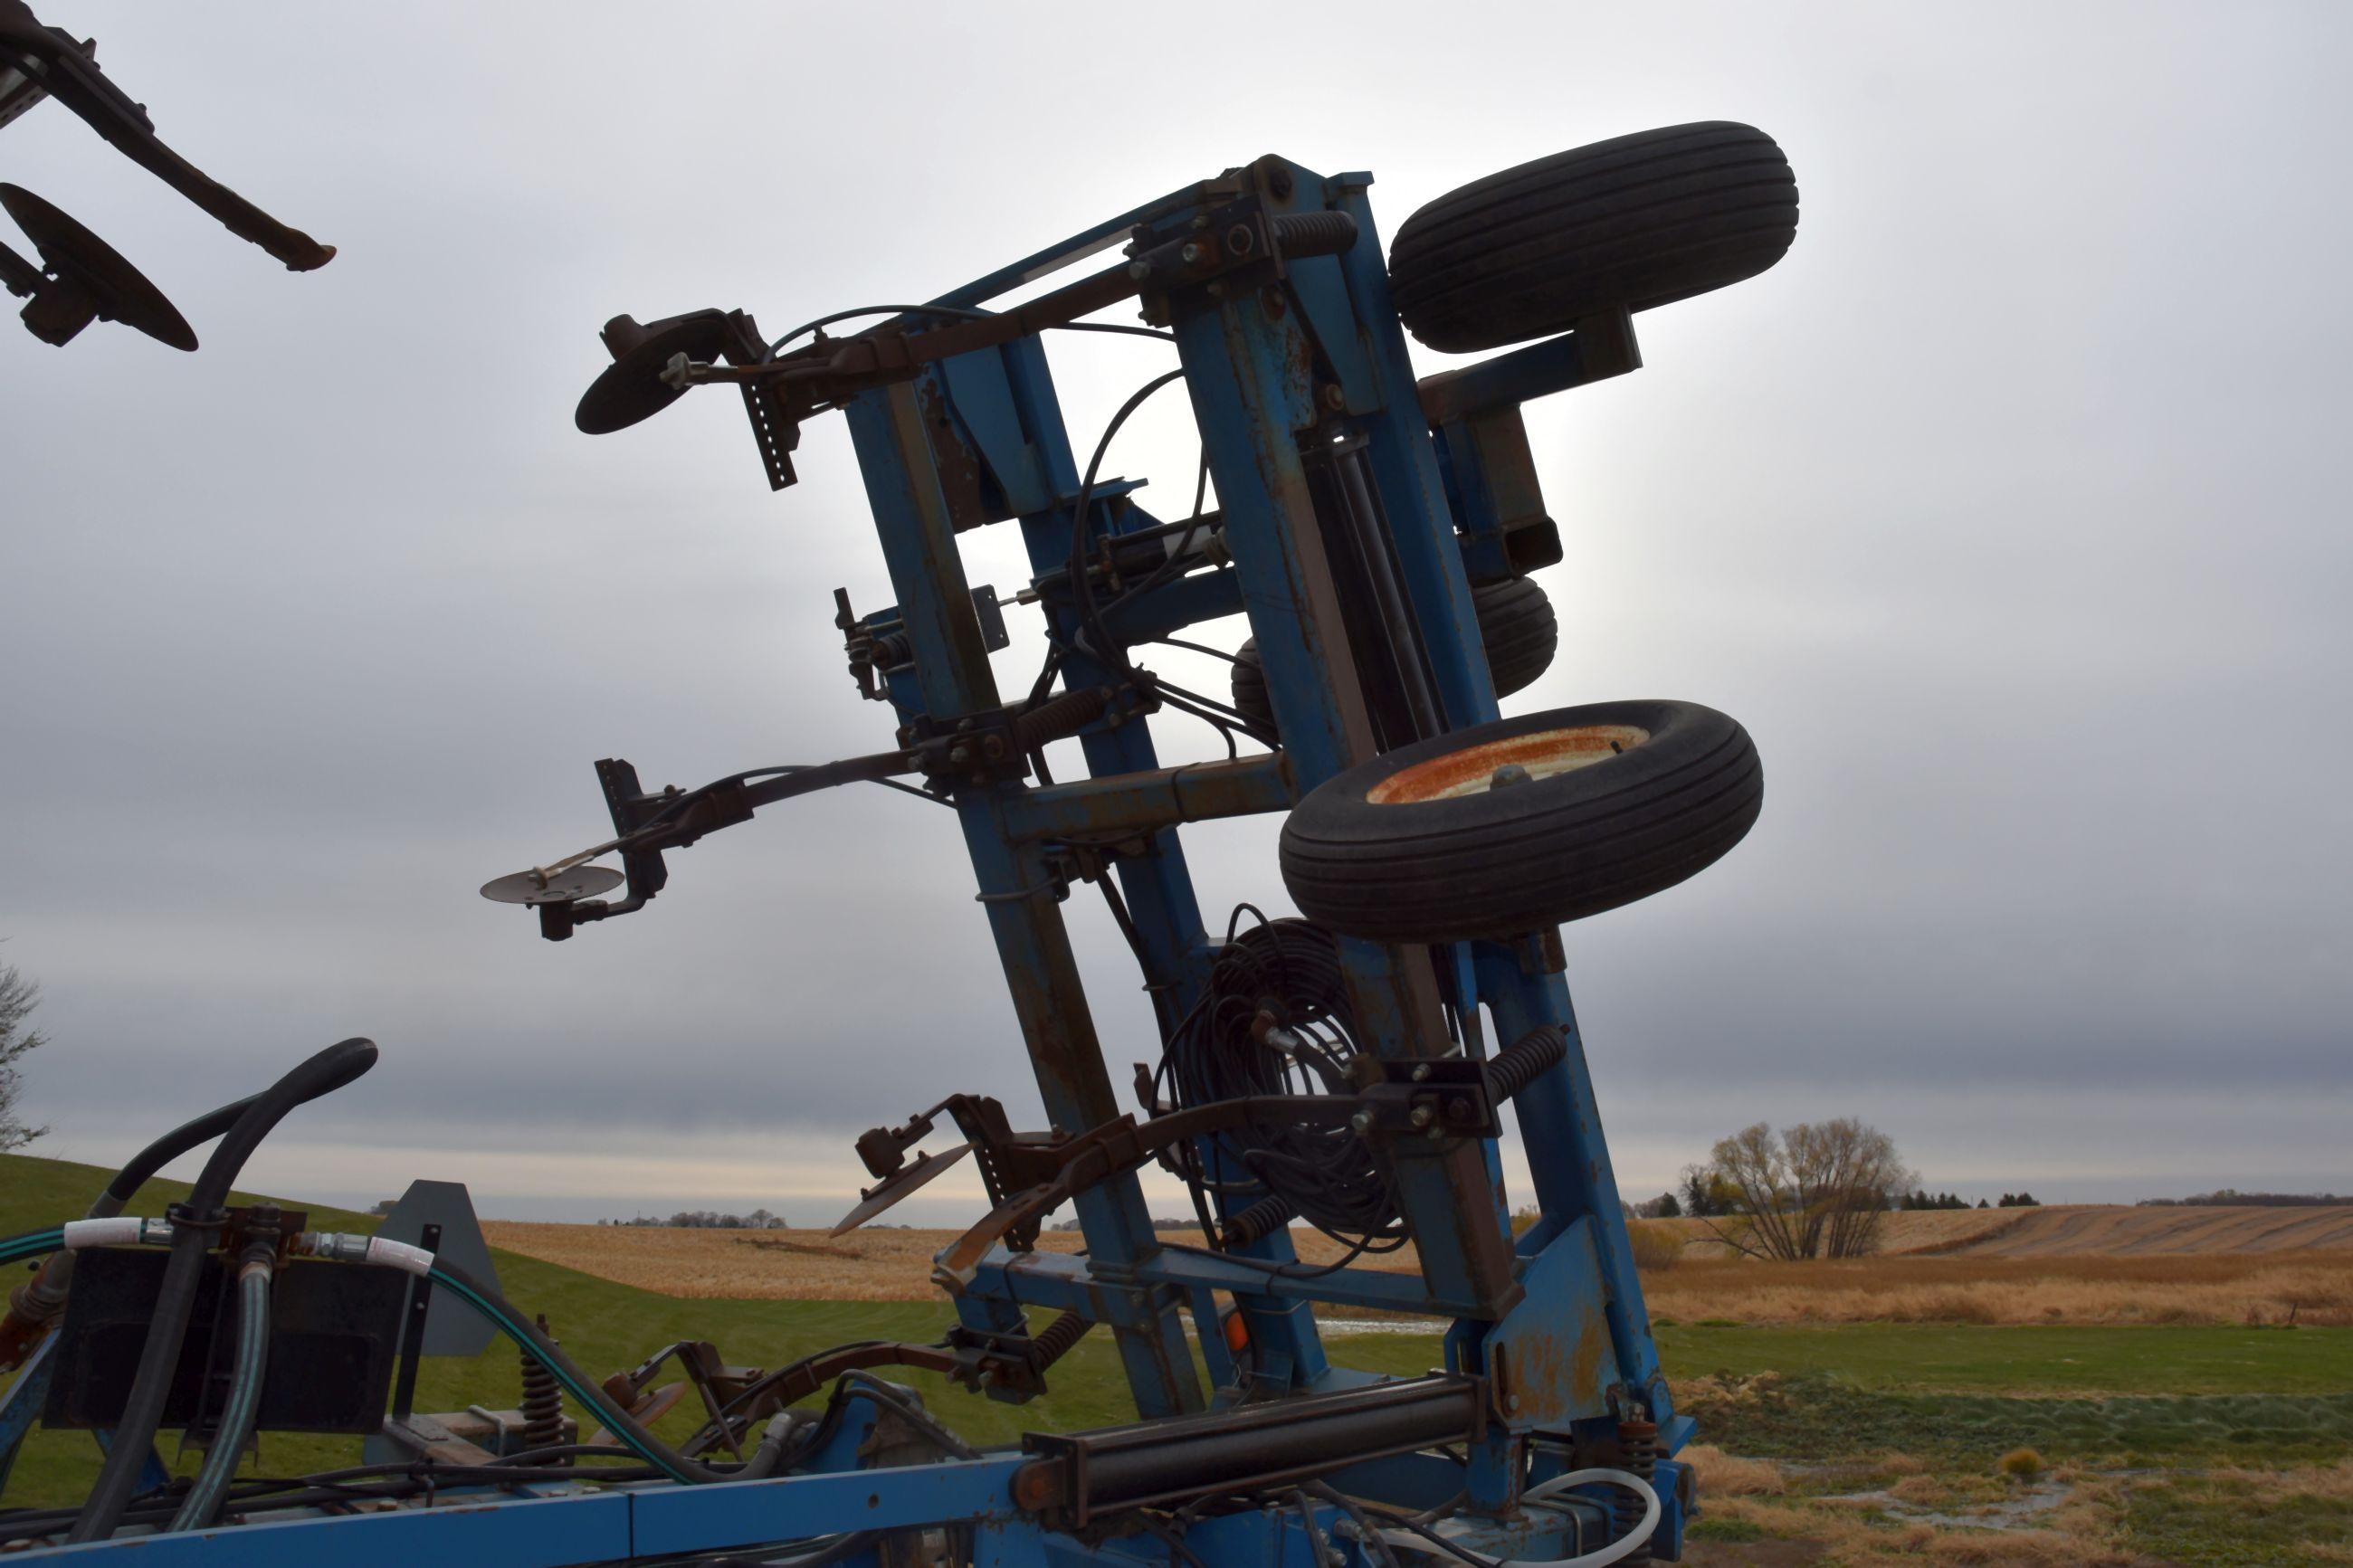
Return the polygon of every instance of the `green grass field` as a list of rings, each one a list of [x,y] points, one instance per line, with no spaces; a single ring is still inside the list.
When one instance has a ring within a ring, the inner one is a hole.
[[[2193,1465],[2227,1460],[2335,1462],[2353,1455],[2353,1329],[1982,1327],[1901,1324],[1799,1328],[1673,1326],[1658,1331],[1670,1375],[1693,1386],[1708,1441],[1739,1453],[1824,1464],[1888,1451],[1934,1457],[1972,1473],[2011,1447],[2034,1446],[2050,1463]],[[602,1376],[680,1337],[709,1338],[735,1363],[770,1365],[853,1338],[935,1339],[951,1319],[944,1304],[677,1300],[503,1252],[496,1258],[505,1294],[525,1310],[543,1312],[577,1362]],[[1108,1336],[1097,1333],[1056,1369],[1051,1394],[1024,1408],[979,1400],[924,1373],[902,1374],[947,1423],[976,1444],[1009,1443],[1026,1429],[1073,1429],[1132,1419]],[[109,1174],[93,1166],[0,1156],[0,1236],[78,1215]],[[84,1432],[35,1432],[5,1499],[10,1506],[77,1501],[95,1472],[96,1447]],[[517,1358],[502,1342],[478,1359],[428,1361],[419,1384],[419,1409],[512,1405],[519,1386]],[[2136,1529],[2152,1542],[2195,1542],[2234,1509],[2226,1485],[2135,1501]],[[1334,1359],[1377,1371],[1411,1374],[1441,1361],[1436,1335],[1376,1333],[1335,1338]],[[268,1436],[255,1473],[290,1475],[354,1462],[358,1439]],[[2302,1563],[2292,1541],[2242,1560],[2236,1537],[2178,1562]],[[2320,1500],[2308,1531],[2353,1533],[2339,1504]],[[314,1227],[367,1229],[373,1222],[342,1211],[311,1209]],[[159,1180],[134,1211],[157,1214],[185,1188]],[[1714,1398],[1707,1391],[1739,1387],[1764,1375],[1765,1398]],[[664,1427],[680,1434],[694,1424],[682,1409]]]

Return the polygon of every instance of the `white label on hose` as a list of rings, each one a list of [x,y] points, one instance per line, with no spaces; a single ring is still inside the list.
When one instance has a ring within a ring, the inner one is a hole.
[[[140,1242],[146,1221],[134,1215],[67,1221],[61,1227],[65,1247],[75,1250],[95,1246],[136,1244]]]
[[[376,1237],[369,1240],[366,1252],[366,1261],[388,1265],[419,1276],[427,1275],[434,1262],[434,1253],[405,1243]]]

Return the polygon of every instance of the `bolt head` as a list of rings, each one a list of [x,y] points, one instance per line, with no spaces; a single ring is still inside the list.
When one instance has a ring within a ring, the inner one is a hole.
[[[1373,1117],[1369,1111],[1359,1111],[1351,1117],[1350,1123],[1352,1130],[1361,1136],[1367,1133],[1372,1130]]]
[[[1179,259],[1187,264],[1197,263],[1200,260],[1204,253],[1200,245],[1188,242],[1182,247],[1179,252]]]
[[[1418,1106],[1411,1111],[1409,1119],[1412,1125],[1418,1128],[1428,1128],[1434,1120],[1434,1113],[1429,1106]]]
[[[1490,778],[1490,789],[1497,789],[1532,782],[1532,776],[1523,765],[1516,763],[1506,763],[1494,770]]]

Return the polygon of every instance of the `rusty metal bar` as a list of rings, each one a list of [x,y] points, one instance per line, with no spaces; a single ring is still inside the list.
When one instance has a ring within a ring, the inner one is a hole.
[[[998,698],[916,390],[906,383],[862,393],[846,409],[905,627],[913,645],[918,689],[931,717],[949,720],[997,708]],[[1008,783],[960,789],[956,805],[1000,958],[1048,1117],[1074,1132],[1113,1120],[1120,1111],[1041,850],[1011,839],[1004,810],[1021,786]],[[1142,1415],[1157,1415],[1198,1409],[1202,1394],[1177,1311],[1163,1306],[1113,1330]],[[1081,1196],[1076,1205],[1091,1249],[1113,1278],[1159,1247],[1134,1176],[1124,1174]]]
[[[1030,790],[1006,802],[1005,814],[1009,836],[1018,842],[1097,839],[1113,836],[1147,833],[1178,824],[1289,810],[1293,799],[1286,757],[1281,752],[1240,761],[1193,764],[1143,773],[1113,774]]]

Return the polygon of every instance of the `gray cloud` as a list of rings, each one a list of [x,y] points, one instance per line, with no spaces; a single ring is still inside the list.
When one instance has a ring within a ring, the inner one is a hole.
[[[551,948],[473,886],[597,836],[593,757],[628,755],[654,781],[872,750],[885,728],[840,675],[828,592],[890,597],[839,424],[809,429],[798,489],[770,498],[735,413],[712,397],[601,442],[569,428],[606,316],[743,303],[775,329],[839,306],[929,294],[1145,197],[1271,148],[1327,169],[1371,167],[1388,226],[1456,183],[1557,148],[1680,119],[1745,118],[1776,133],[1798,166],[1806,216],[1790,258],[1757,282],[1642,317],[1645,372],[1532,406],[1529,422],[1569,558],[1546,576],[1566,626],[1561,659],[1516,708],[1653,692],[1715,702],[1750,725],[1768,763],[1764,823],[1707,878],[1568,931],[1573,980],[1629,1186],[1653,1187],[1739,1121],[1863,1110],[1936,1180],[2108,1197],[2213,1184],[2351,1185],[2338,1129],[2353,984],[2346,688],[2345,360],[2343,13],[2332,7],[1776,11],[1479,10],[1440,35],[1407,6],[1258,18],[1248,47],[1075,11],[823,15],[805,9],[269,11],[80,15],[56,1],[185,151],[343,253],[324,272],[294,278],[169,198],[51,106],[0,137],[0,174],[59,201],[150,271],[206,339],[190,359],[101,328],[64,352],[0,335],[0,951],[47,984],[53,1047],[27,1076],[61,1152],[98,1158],[348,1032],[385,1043],[379,1072],[302,1121],[301,1191],[367,1191],[421,1150],[460,1176],[480,1151],[575,1152],[642,1171],[647,1199],[753,1199],[767,1137],[782,1190],[823,1184],[822,1151],[953,1086],[1034,1105],[952,818],[883,791],[803,802],[681,857],[654,910]],[[1151,1048],[1116,936],[1092,903],[1071,905],[1115,1075]],[[1280,900],[1266,822],[1189,834],[1206,905]],[[1148,344],[1056,344],[1073,428],[1086,433],[1164,360]],[[1178,486],[1194,460],[1181,404],[1164,399],[1122,437],[1115,465]],[[1022,580],[1018,541],[968,540],[976,580]],[[562,1205],[538,1166],[506,1187],[518,1207]],[[1025,631],[1000,672],[1025,680],[1038,650]],[[1207,734],[1174,725],[1163,752],[1200,754]]]

